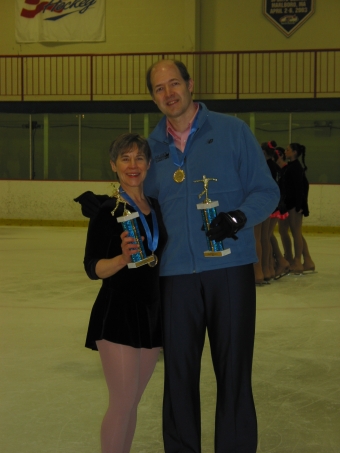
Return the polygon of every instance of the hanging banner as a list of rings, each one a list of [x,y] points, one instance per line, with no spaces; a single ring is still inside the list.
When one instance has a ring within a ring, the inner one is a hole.
[[[264,15],[287,37],[291,36],[314,12],[314,0],[296,1],[286,1],[268,0],[264,0]]]
[[[16,0],[16,21],[15,25],[16,41],[20,43],[37,42],[96,42],[105,40],[105,0],[67,0],[63,1],[59,0]]]

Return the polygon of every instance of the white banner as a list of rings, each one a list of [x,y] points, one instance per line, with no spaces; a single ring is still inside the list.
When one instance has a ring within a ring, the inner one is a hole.
[[[63,1],[59,0],[16,0],[16,22],[15,27],[16,37],[16,41],[21,43],[36,42],[96,42],[105,40],[105,0],[67,0]]]

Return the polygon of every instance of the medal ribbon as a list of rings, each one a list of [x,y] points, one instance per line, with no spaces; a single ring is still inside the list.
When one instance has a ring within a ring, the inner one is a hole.
[[[182,154],[182,159],[179,158],[176,146],[175,145],[173,136],[169,133],[169,148],[173,163],[180,169],[184,164],[185,158],[188,153],[193,136],[196,131],[197,131],[198,127],[197,128],[198,121],[199,111],[198,111],[195,118],[189,135],[185,146],[184,151]]]
[[[149,250],[153,253],[156,249],[158,244],[159,236],[159,231],[157,219],[154,209],[150,206],[151,213],[152,217],[153,233],[153,237],[152,237],[150,229],[144,214],[134,202],[128,194],[119,186],[119,192],[126,200],[138,213],[146,233],[148,246]],[[124,196],[122,195],[124,192]]]

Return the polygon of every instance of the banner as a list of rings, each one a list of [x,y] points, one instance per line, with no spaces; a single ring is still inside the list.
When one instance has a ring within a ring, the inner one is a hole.
[[[105,0],[67,0],[63,1],[59,0],[16,0],[16,21],[15,25],[16,41],[20,43],[37,42],[97,42],[105,40]]]
[[[281,1],[277,0],[264,0],[264,14],[286,37],[290,37],[314,12],[314,0]]]

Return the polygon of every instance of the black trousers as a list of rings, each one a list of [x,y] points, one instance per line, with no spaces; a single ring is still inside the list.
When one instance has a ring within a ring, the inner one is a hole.
[[[241,266],[187,275],[181,275],[161,278],[163,301],[165,380],[163,408],[163,433],[165,453],[201,453],[201,425],[199,384],[200,380],[201,357],[204,345],[206,330],[208,331],[212,358],[217,384],[217,397],[215,421],[215,453],[255,453],[257,446],[257,423],[251,385],[251,378],[255,325],[256,299],[253,264]]]

